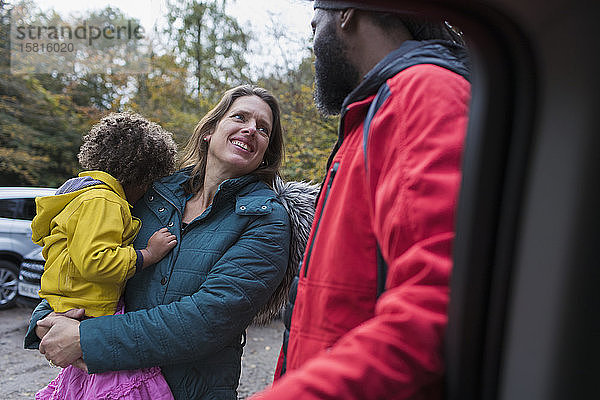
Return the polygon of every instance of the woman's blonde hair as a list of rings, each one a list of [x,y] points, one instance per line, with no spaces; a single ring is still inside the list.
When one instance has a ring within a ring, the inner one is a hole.
[[[278,173],[284,156],[283,133],[280,118],[280,109],[276,98],[265,89],[248,85],[241,85],[225,92],[220,102],[203,117],[196,126],[184,150],[180,163],[181,168],[193,166],[190,178],[184,187],[188,193],[196,193],[203,187],[207,161],[208,143],[204,141],[204,137],[214,132],[218,124],[228,111],[235,100],[245,96],[256,96],[262,99],[271,109],[273,122],[268,146],[265,152],[262,163],[253,173],[269,186],[273,186],[273,182]]]

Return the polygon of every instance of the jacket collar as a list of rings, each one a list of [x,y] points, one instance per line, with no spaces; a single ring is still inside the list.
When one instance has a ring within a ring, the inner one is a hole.
[[[180,170],[171,175],[160,180],[154,183],[153,186],[156,191],[173,201],[173,204],[182,211],[185,205],[187,195],[183,187],[189,178],[193,167],[191,166]],[[213,201],[213,205],[236,196],[241,197],[247,194],[251,191],[250,184],[260,181],[257,176],[253,174],[249,174],[241,177],[228,179],[222,182],[219,186],[216,192]],[[274,196],[271,190],[269,196]],[[268,187],[265,184],[265,189]]]
[[[127,200],[124,190],[120,182],[111,175],[103,171],[94,170],[90,171],[86,171],[82,172],[77,176],[84,177],[88,176],[96,180],[102,181],[105,184],[112,190],[125,200]]]
[[[407,40],[397,49],[391,52],[369,71],[358,86],[347,96],[343,103],[342,112],[352,103],[363,100],[372,95],[376,94],[380,86],[386,81],[405,69],[415,65],[424,64],[431,64],[440,66],[450,70],[469,80],[469,67],[468,56],[465,48],[449,41],[439,40],[416,41],[412,40]]]

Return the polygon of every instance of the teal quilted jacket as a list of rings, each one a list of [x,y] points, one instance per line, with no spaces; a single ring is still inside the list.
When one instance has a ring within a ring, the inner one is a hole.
[[[273,190],[252,175],[227,180],[220,185],[211,205],[202,215],[183,229],[181,223],[186,197],[181,185],[188,178],[184,170],[154,184],[134,208],[133,213],[142,220],[142,227],[134,243],[135,248],[144,248],[151,234],[161,227],[166,227],[177,236],[178,244],[164,259],[138,273],[128,281],[125,294],[127,314],[85,319],[80,326],[81,345],[90,373],[147,367],[159,365],[176,399],[237,399],[237,388],[240,375],[243,332],[269,300],[284,276],[289,257],[290,225],[288,214]],[[32,322],[44,315],[33,316]]]

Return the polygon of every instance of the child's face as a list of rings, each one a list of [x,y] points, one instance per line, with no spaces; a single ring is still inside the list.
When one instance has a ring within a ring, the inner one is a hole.
[[[123,188],[128,202],[132,205],[134,205],[138,200],[142,198],[142,197],[148,189],[150,185],[136,186],[128,185],[130,186],[124,186]]]

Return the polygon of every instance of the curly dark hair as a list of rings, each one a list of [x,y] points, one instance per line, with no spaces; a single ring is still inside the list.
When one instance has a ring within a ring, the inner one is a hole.
[[[175,167],[175,160],[177,149],[171,133],[165,130],[161,126],[146,119],[140,115],[133,113],[126,112],[122,113],[112,113],[106,116],[93,126],[88,134],[83,137],[83,141],[78,157],[81,167],[90,170],[99,170],[109,173],[124,186],[141,187],[148,185],[152,182],[173,172]]]

